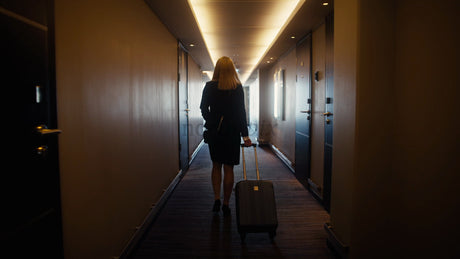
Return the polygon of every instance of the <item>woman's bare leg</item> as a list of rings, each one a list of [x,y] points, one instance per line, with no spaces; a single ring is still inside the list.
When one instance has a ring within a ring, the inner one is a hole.
[[[228,206],[229,202],[233,189],[234,180],[234,176],[233,165],[225,165],[224,163],[224,184],[223,182],[224,190],[224,197],[223,204]]]
[[[221,171],[222,169],[222,164],[215,162],[213,162],[212,173],[212,182],[214,193],[214,199],[219,201],[221,193],[222,173]]]

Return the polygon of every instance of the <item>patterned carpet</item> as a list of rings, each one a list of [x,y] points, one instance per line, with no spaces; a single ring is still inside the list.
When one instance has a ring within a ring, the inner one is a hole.
[[[176,188],[160,214],[150,227],[130,258],[135,259],[158,258],[333,258],[326,245],[326,234],[323,228],[324,223],[329,221],[329,216],[323,208],[298,181],[295,177],[275,155],[269,149],[257,147],[261,179],[273,181],[274,185],[279,225],[273,244],[266,233],[251,233],[247,235],[245,244],[242,244],[236,227],[235,202],[233,194],[230,204],[232,211],[232,217],[224,218],[221,213],[216,216],[211,211],[213,203],[213,193],[211,185],[211,162],[209,156],[208,146],[204,145],[197,155],[183,179]],[[254,153],[251,148],[245,150],[248,178],[255,179]],[[235,183],[242,180],[242,165],[235,166]]]

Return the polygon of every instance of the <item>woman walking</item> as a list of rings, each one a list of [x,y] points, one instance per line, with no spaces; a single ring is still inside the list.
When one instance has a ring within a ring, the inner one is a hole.
[[[212,169],[212,184],[214,192],[214,200],[213,212],[219,212],[221,204],[224,216],[229,216],[231,213],[229,206],[229,201],[232,193],[234,181],[234,177],[233,166],[239,164],[241,136],[246,146],[253,144],[248,136],[248,132],[244,102],[244,93],[233,62],[230,58],[224,56],[219,59],[216,64],[212,80],[206,83],[203,93],[200,107],[202,115],[206,122],[205,127],[207,131],[207,136],[205,140],[209,145],[210,154],[213,166]],[[222,180],[222,167],[224,172],[223,183],[224,194],[223,205],[220,200]]]

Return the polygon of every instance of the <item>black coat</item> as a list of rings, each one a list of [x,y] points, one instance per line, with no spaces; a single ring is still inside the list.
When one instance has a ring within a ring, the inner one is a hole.
[[[238,85],[236,89],[232,90],[218,90],[218,81],[211,81],[207,82],[203,91],[201,103],[200,107],[203,118],[206,120],[205,127],[210,130],[217,129],[223,115],[221,126],[221,130],[226,134],[237,134],[243,136],[243,137],[248,136],[248,132],[246,114],[244,102],[244,94],[242,86]]]

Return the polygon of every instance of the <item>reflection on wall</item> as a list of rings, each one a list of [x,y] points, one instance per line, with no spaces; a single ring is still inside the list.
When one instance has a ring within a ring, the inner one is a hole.
[[[295,100],[296,80],[296,51],[293,49],[281,57],[270,67],[259,70],[260,94],[260,108],[259,135],[261,144],[272,144],[291,161],[295,161],[295,101],[288,100]],[[284,100],[284,121],[283,118],[283,98]],[[275,111],[275,101],[278,111]]]
[[[177,41],[157,18],[143,1],[111,1],[109,5],[103,1],[70,1],[56,0],[55,4],[56,22],[56,51],[58,118],[59,127],[64,131],[59,138],[64,247],[66,259],[81,258],[91,259],[108,258],[119,255],[160,196],[178,173],[177,62]]]
[[[274,113],[273,115],[275,119],[284,120],[282,121],[286,120],[286,112],[285,108],[286,104],[286,96],[285,75],[285,70],[280,68],[275,72],[273,76],[274,86]]]

